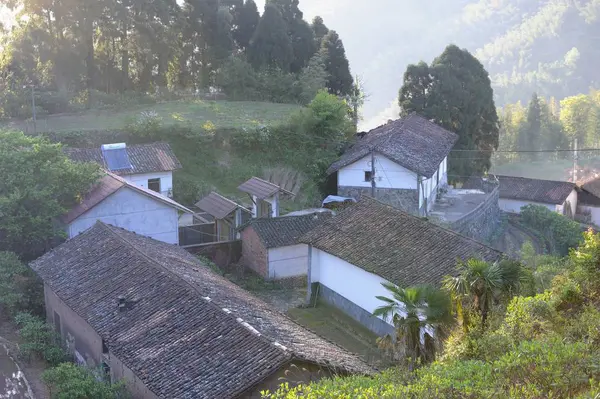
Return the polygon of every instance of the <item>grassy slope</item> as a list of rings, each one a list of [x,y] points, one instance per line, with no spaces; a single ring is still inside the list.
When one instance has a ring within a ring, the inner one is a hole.
[[[123,128],[127,123],[133,120],[143,111],[154,111],[161,117],[165,125],[177,123],[188,123],[200,125],[211,124],[217,127],[246,127],[264,125],[279,121],[295,110],[300,109],[298,105],[255,102],[240,102],[195,100],[197,101],[173,101],[115,111],[103,110],[93,110],[79,114],[42,117],[38,121],[38,131],[106,130]],[[32,129],[31,122],[11,122],[8,126],[20,130]]]

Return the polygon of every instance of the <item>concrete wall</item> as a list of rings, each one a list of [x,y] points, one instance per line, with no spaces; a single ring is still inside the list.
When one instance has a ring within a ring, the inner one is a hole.
[[[415,190],[417,185],[417,175],[380,154],[375,153],[375,176],[376,186],[382,188],[410,189]],[[371,181],[365,181],[365,172],[371,172],[371,154],[343,168],[338,171],[338,186],[359,187],[371,187]]]
[[[451,224],[450,228],[455,231],[482,242],[489,242],[500,226],[501,218],[501,213],[499,205],[499,188],[495,187],[489,194],[487,199],[457,221]]]
[[[82,356],[88,366],[95,367],[101,364],[102,360],[102,339],[98,333],[81,317],[64,303],[51,289],[47,284],[44,284],[44,293],[47,319],[49,324],[53,325],[57,331],[58,327],[55,322],[54,312],[60,317],[60,331],[62,345],[73,355],[75,351]]]
[[[419,213],[419,202],[418,191],[415,189],[401,189],[375,188],[375,198],[382,202],[407,212],[415,215]],[[371,188],[363,187],[346,187],[338,186],[338,195],[347,197],[351,197],[359,200],[364,195],[371,196]]]
[[[264,278],[269,278],[268,265],[268,252],[267,250],[261,241],[258,235],[252,226],[248,226],[241,232],[242,242],[242,256],[241,261],[244,266],[249,268]]]
[[[372,315],[373,310],[385,304],[375,296],[390,296],[388,290],[381,285],[388,280],[357,267],[339,258],[324,251],[311,247],[311,259],[309,280],[311,284],[318,282],[320,286],[318,294],[326,301],[340,309],[378,335],[382,336],[393,332],[393,326],[389,323]]]
[[[148,180],[160,178],[160,184],[161,194],[167,196],[172,197],[173,183],[172,172],[170,171],[168,172],[161,172],[142,174],[126,175],[121,177],[141,187],[148,188]]]
[[[132,231],[138,234],[151,237],[158,240],[177,245],[179,241],[178,226],[178,211],[171,206],[135,191],[130,188],[124,187],[79,217],[68,226],[68,236],[72,238],[91,227],[99,220],[106,223]]]
[[[110,353],[110,369],[112,381],[116,382],[117,381],[124,380],[128,391],[133,399],[158,399],[158,396],[151,391],[147,387],[133,372],[133,371],[123,364],[117,357]]]
[[[269,278],[274,279],[282,279],[299,276],[306,275],[308,267],[308,245],[304,244],[295,245],[268,249],[269,274]]]
[[[502,211],[506,212],[519,214],[523,206],[530,205],[534,205],[543,206],[554,212],[557,212],[557,206],[553,204],[549,204],[530,201],[526,201],[510,199],[506,199],[500,198],[499,201],[499,206]]]

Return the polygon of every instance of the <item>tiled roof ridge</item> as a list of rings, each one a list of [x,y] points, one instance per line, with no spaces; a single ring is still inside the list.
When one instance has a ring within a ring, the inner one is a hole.
[[[181,281],[195,292],[200,295],[200,297],[212,306],[225,314],[226,316],[234,319],[241,325],[259,338],[264,340],[290,356],[294,354],[291,350],[274,340],[263,334],[239,317],[235,317],[229,309],[220,307],[216,304],[212,302],[211,298],[200,292],[198,288],[161,264],[161,263],[150,257],[138,248],[130,241],[125,237],[119,234],[110,227],[113,227],[100,221],[96,222],[122,242],[131,248],[139,255],[151,264],[157,267],[176,279],[177,281]],[[181,262],[194,267],[198,266],[186,260],[180,260]]]
[[[467,236],[461,234],[457,232],[443,226],[437,224],[425,219],[411,214],[406,212],[403,212],[407,215],[411,218],[419,220],[422,222],[428,223],[435,227],[445,231],[466,240],[470,241],[479,245],[487,248],[499,254],[503,255],[503,253],[492,247],[486,244]],[[402,212],[403,211],[393,207],[374,198],[366,196],[370,200],[376,201],[391,209]],[[351,209],[352,207],[348,208]]]
[[[535,180],[540,181],[557,183],[573,185],[577,185],[577,183],[567,181],[557,180],[542,179],[536,178],[532,178],[520,176],[516,176],[497,174],[493,174],[498,178],[518,179],[531,180]],[[590,183],[588,182],[598,179],[596,178],[595,178],[588,181],[584,184]]]
[[[165,144],[169,145],[168,141],[161,140],[160,141],[156,141],[143,143],[138,143],[130,144],[126,143],[126,148],[137,147],[142,147],[142,146],[146,147],[151,146],[149,147],[159,144]],[[67,146],[66,149],[68,150],[72,149],[77,150],[96,150],[100,148],[101,148],[101,144],[100,146],[96,146],[76,147]]]

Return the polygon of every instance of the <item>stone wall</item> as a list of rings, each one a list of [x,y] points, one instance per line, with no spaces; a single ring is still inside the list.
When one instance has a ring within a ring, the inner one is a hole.
[[[333,306],[339,309],[357,321],[376,334],[381,337],[389,334],[393,336],[395,328],[352,302],[326,286],[320,283],[314,290],[318,297]]]
[[[500,227],[501,223],[501,211],[499,207],[499,187],[495,186],[491,191],[486,200],[461,218],[450,225],[451,229],[459,233],[485,243],[489,242]]]
[[[209,259],[223,270],[229,271],[232,265],[238,262],[242,256],[242,243],[239,239],[234,241],[216,242],[212,243],[187,246],[181,247],[193,254],[203,256]]]
[[[417,190],[405,189],[375,188],[375,198],[382,202],[409,213],[417,215],[419,213],[418,198],[418,194]],[[371,197],[371,188],[367,187],[338,186],[338,196],[352,197],[358,200],[364,195]]]

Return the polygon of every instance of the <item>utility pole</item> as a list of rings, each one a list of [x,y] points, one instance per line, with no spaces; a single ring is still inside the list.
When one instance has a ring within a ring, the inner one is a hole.
[[[578,157],[578,151],[577,153],[578,145],[578,140],[576,137],[574,140],[574,149],[573,156],[574,154],[573,161],[573,183],[577,183],[577,179]]]
[[[375,170],[376,172],[375,165],[375,160],[374,151],[371,151],[371,195],[374,199],[375,197],[375,190],[376,186],[375,179]]]

